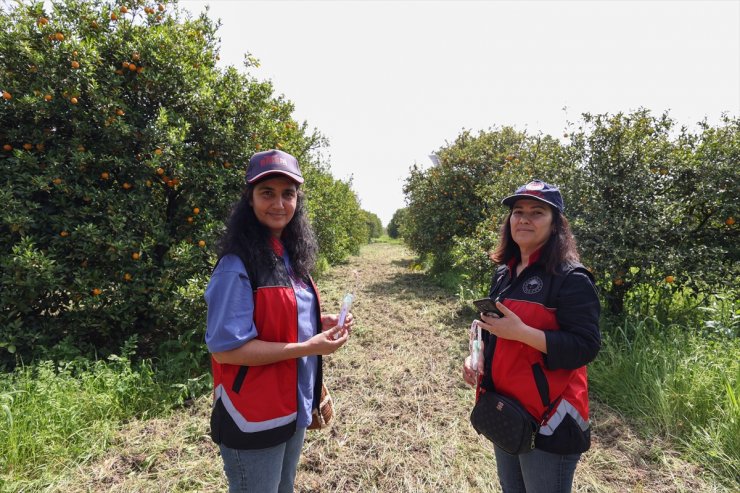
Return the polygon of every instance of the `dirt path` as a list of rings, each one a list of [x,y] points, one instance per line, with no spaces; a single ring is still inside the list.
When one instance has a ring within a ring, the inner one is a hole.
[[[319,282],[325,311],[336,311],[345,290],[352,290],[357,297],[353,311],[359,322],[348,346],[326,359],[325,378],[335,400],[336,423],[328,430],[309,433],[298,473],[296,492],[499,492],[490,444],[476,435],[469,424],[468,416],[473,396],[460,377],[462,359],[467,349],[466,332],[472,313],[463,310],[454,297],[434,286],[424,274],[410,270],[412,255],[401,246],[379,243],[365,247],[360,257],[352,258],[349,264],[335,268]],[[72,471],[52,491],[226,491],[217,450],[207,437],[209,396],[204,396],[189,408],[177,412],[170,418],[130,423],[106,456]],[[615,413],[593,402],[594,445],[578,466],[575,492],[689,492],[722,490],[697,479],[698,469],[677,459],[662,443],[640,441]]]

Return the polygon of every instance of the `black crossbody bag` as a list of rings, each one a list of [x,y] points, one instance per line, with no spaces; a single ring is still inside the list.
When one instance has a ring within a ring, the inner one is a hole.
[[[470,415],[471,423],[475,430],[506,452],[512,455],[516,455],[527,452],[535,448],[535,437],[553,406],[552,402],[539,422],[516,400],[493,391],[483,391],[479,397]]]

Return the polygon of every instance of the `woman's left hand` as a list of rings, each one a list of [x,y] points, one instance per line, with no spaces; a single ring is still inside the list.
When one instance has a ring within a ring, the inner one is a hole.
[[[339,320],[339,314],[326,314],[321,316],[322,330],[323,331],[327,330],[337,325]],[[355,322],[354,318],[352,313],[348,313],[345,318],[345,322],[343,328],[350,331]]]
[[[518,341],[530,346],[546,354],[547,352],[547,343],[544,331],[533,328],[523,322],[516,314],[501,303],[497,301],[496,306],[504,316],[491,315],[481,314],[481,323],[478,325],[483,329],[500,338]]]
[[[482,323],[479,324],[481,328],[503,339],[519,340],[525,331],[527,327],[517,315],[500,302],[495,304],[504,316],[500,317],[494,314],[481,314],[481,319]]]

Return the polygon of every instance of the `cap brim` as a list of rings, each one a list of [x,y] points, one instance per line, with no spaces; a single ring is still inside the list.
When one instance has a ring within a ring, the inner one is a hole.
[[[304,183],[304,179],[300,176],[290,172],[283,170],[269,170],[262,173],[258,174],[251,178],[247,180],[247,183],[253,183],[259,180],[267,177],[271,175],[283,175],[291,179],[297,183],[300,184]]]
[[[549,201],[537,196],[528,194],[516,194],[504,198],[501,202],[502,204],[507,206],[512,207],[517,200],[524,199],[529,199],[539,201],[547,204],[553,207],[559,211],[561,210],[559,206]]]

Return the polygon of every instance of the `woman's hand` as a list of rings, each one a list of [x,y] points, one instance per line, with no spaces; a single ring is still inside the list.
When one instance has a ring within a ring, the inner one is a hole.
[[[494,314],[489,315],[485,314],[481,314],[481,323],[479,324],[481,328],[500,338],[518,341],[528,345],[544,353],[547,353],[547,348],[546,339],[544,331],[536,329],[527,325],[512,311],[499,301],[495,304],[504,316],[500,317]]]
[[[339,318],[339,314],[325,314],[321,316],[322,330],[325,331],[337,325]],[[350,331],[355,322],[354,318],[352,313],[348,313],[345,318],[345,322],[343,327],[348,331]]]
[[[471,363],[471,356],[466,356],[463,367],[463,378],[466,383],[472,387],[476,387],[478,378],[478,372],[472,368]]]
[[[346,328],[347,324],[346,322],[344,327],[340,327],[336,326],[315,335],[305,343],[310,349],[311,354],[320,355],[330,355],[346,343],[349,337],[349,330]]]
[[[481,319],[482,323],[479,324],[481,328],[503,339],[517,340],[526,326],[517,315],[500,302],[495,304],[504,316],[500,317],[495,314],[489,314],[481,313]]]

